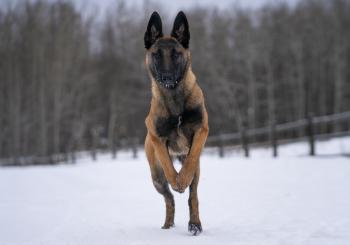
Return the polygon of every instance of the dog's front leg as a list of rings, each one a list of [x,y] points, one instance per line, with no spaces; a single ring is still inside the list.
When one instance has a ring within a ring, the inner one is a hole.
[[[200,155],[203,148],[208,135],[209,130],[207,126],[203,126],[197,130],[193,138],[193,139],[190,151],[184,162],[182,167],[177,177],[177,187],[179,192],[184,192],[186,188],[190,185],[194,176],[196,169],[198,168],[199,160]]]
[[[156,157],[159,161],[164,171],[165,176],[167,180],[171,186],[173,190],[178,191],[177,183],[176,181],[178,173],[177,172],[173,165],[166,146],[164,142],[160,141],[162,140],[156,136],[152,135],[151,136],[151,140],[154,146]]]

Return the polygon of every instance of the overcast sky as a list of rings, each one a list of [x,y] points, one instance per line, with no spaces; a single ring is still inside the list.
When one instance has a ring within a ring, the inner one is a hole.
[[[220,9],[224,9],[232,5],[236,5],[244,7],[250,7],[254,8],[259,7],[266,3],[287,2],[292,5],[293,5],[300,0],[149,0],[151,1],[164,6],[168,9],[175,12],[180,9],[184,9],[185,10],[193,6],[199,5],[201,6],[212,7],[214,6]],[[118,0],[69,0],[80,6],[88,5],[92,5],[102,10],[106,10],[110,6]],[[124,1],[130,5],[137,5],[142,6],[144,0],[126,0]],[[13,3],[20,2],[28,0],[0,0],[0,7],[8,4],[9,3]],[[46,0],[49,1],[54,1],[52,0]],[[29,0],[34,1],[36,0]]]
[[[240,6],[246,8],[256,8],[260,7],[265,4],[275,4],[281,2],[286,2],[293,6],[300,0],[147,0],[163,6],[162,10],[169,11],[170,15],[175,15],[178,10],[185,10],[194,6],[198,6],[213,8],[211,7],[216,7],[222,10],[226,9],[233,5]],[[64,1],[70,1],[74,2],[79,9],[90,10],[96,13],[97,9],[98,16],[102,17],[108,8],[115,6],[115,3],[119,0],[61,0]],[[26,0],[0,0],[0,8],[7,6],[10,2],[10,5],[20,2],[28,1]],[[144,0],[124,0],[127,4],[132,6],[135,5],[139,6],[143,6]],[[55,0],[45,0],[49,2]],[[36,1],[34,0],[28,0],[30,1]],[[159,13],[162,15],[163,13]]]
[[[287,2],[293,6],[298,0],[150,0],[153,2],[163,5],[165,9],[169,9],[170,11],[175,13],[179,10],[185,10],[191,7],[196,5],[208,7],[217,7],[220,9],[224,9],[232,5],[236,5],[244,7],[256,8],[261,6],[266,3]],[[77,4],[81,6],[88,3],[99,8],[103,12],[117,0],[72,0],[80,3]],[[144,0],[127,0],[126,2],[130,5],[137,5],[142,6]]]
[[[153,0],[153,2],[161,3],[162,5],[177,9],[187,8],[195,5],[210,6],[216,6],[220,8],[224,8],[233,4],[238,4],[242,6],[258,7],[265,3],[281,2],[281,0],[226,0]],[[85,2],[87,1],[95,3],[100,6],[105,8],[105,7],[116,1],[114,0],[78,0]],[[138,5],[142,4],[143,0],[129,0],[125,2],[127,2],[130,4],[138,4]],[[284,0],[293,4],[298,0]]]

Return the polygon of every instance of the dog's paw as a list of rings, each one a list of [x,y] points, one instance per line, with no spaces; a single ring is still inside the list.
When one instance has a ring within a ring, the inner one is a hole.
[[[171,223],[167,223],[167,222],[160,228],[165,229],[169,229],[175,226],[173,222]]]
[[[183,189],[177,188],[173,188],[173,190],[179,193],[184,193],[185,190]]]
[[[178,192],[183,193],[185,190],[190,184],[192,180],[193,176],[186,173],[188,172],[184,171],[180,171],[180,172],[177,177],[177,180],[176,178]]]
[[[180,192],[180,190],[177,184],[177,182],[174,183],[176,184],[170,184],[171,188],[175,191],[181,193],[183,192]]]
[[[191,234],[195,236],[199,235],[202,231],[202,227],[200,223],[189,223],[188,226],[188,230]]]

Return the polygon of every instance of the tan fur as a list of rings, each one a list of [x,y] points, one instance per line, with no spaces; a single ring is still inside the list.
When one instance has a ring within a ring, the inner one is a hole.
[[[200,224],[198,205],[197,189],[199,178],[199,160],[201,152],[203,148],[209,131],[208,124],[208,116],[206,110],[202,91],[196,82],[196,78],[191,69],[191,56],[189,50],[185,49],[180,50],[185,55],[188,61],[187,69],[183,80],[178,87],[184,91],[186,108],[192,108],[196,106],[200,106],[202,113],[202,123],[194,128],[195,132],[190,146],[182,132],[178,132],[179,137],[176,139],[177,149],[168,149],[165,139],[158,137],[155,124],[157,118],[166,117],[168,113],[165,103],[166,97],[166,92],[163,88],[159,87],[148,69],[148,72],[150,76],[152,84],[152,98],[150,111],[145,121],[146,126],[148,131],[145,142],[145,150],[149,163],[153,180],[158,191],[165,196],[166,206],[166,221],[163,228],[169,228],[173,224],[174,216],[174,206],[169,205],[173,199],[171,193],[169,195],[168,190],[161,190],[160,186],[164,183],[158,179],[161,172],[166,178],[166,185],[168,182],[174,191],[183,192],[190,185],[190,197],[189,201],[190,209],[190,223]],[[173,165],[172,157],[178,155],[186,155],[181,169],[178,174]],[[147,69],[149,66],[151,52],[155,52],[156,47],[152,47],[147,52],[145,62]],[[166,39],[171,37],[163,37]]]

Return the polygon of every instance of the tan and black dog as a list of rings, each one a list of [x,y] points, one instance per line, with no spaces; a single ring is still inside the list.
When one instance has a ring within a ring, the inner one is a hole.
[[[154,12],[150,18],[144,38],[146,53],[145,63],[152,83],[152,97],[150,111],[145,121],[148,132],[145,141],[145,150],[150,166],[153,183],[157,191],[164,196],[166,207],[166,216],[165,223],[162,228],[167,229],[174,225],[174,218],[175,206],[173,196],[169,188],[169,183],[173,190],[183,193],[188,186],[190,187],[189,202],[190,217],[188,229],[194,236],[202,232],[202,228],[199,216],[197,190],[200,172],[199,159],[208,134],[208,116],[206,110],[202,91],[196,82],[196,78],[191,69],[191,55],[189,49],[189,42],[190,36],[188,22],[185,15],[181,10],[176,17],[171,36],[163,36],[161,19],[158,13]],[[182,164],[182,167],[178,174],[172,163],[175,158],[179,159]]]

